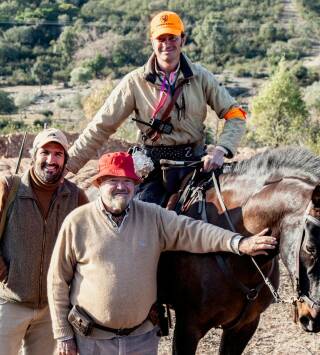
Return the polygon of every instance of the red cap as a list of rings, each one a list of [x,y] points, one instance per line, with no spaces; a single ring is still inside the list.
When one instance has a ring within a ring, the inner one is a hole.
[[[95,186],[99,186],[97,179],[105,176],[124,177],[132,179],[136,182],[140,182],[140,178],[136,174],[135,172],[133,159],[131,155],[125,152],[116,152],[112,153],[103,154],[99,160],[99,173],[93,177],[93,181],[92,182]]]

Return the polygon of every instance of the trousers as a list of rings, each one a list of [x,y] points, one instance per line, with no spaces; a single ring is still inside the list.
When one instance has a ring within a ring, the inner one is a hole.
[[[82,336],[76,333],[76,339],[79,355],[106,355],[104,354],[113,355],[157,355],[158,345],[160,338],[157,334],[160,328],[156,327],[149,332],[139,335],[117,336],[111,339],[98,339]]]
[[[32,309],[19,304],[13,303],[0,299],[0,355],[16,355],[20,354],[27,355],[56,355],[56,343],[53,337],[52,330],[51,320],[48,306],[41,309]]]

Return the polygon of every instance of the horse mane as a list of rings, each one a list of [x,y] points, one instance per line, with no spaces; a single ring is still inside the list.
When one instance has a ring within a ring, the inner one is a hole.
[[[283,147],[268,150],[262,153],[257,154],[249,159],[240,161],[233,165],[230,170],[230,173],[237,175],[248,175],[251,177],[260,177],[265,176],[266,180],[272,176],[283,177],[296,177],[308,180],[312,183],[319,183],[320,179],[320,157],[315,155],[307,149],[299,147]]]

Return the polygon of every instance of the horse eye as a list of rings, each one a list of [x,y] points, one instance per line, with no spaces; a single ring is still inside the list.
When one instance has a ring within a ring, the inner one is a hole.
[[[316,248],[312,246],[308,246],[307,244],[306,249],[307,253],[313,255],[311,256],[315,256],[317,252]]]

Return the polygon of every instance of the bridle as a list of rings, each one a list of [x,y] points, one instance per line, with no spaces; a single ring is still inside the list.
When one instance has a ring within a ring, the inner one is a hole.
[[[263,279],[264,282],[268,287],[274,299],[275,303],[288,303],[293,304],[296,308],[298,302],[302,303],[306,303],[310,308],[315,310],[316,312],[320,311],[320,302],[313,300],[310,296],[303,294],[300,285],[300,253],[301,249],[307,229],[307,222],[315,226],[320,228],[320,221],[311,215],[310,216],[310,212],[313,207],[313,203],[311,199],[304,214],[303,231],[300,235],[297,244],[295,256],[296,260],[296,265],[294,279],[295,277],[295,289],[296,295],[289,301],[282,299],[279,294],[270,281],[268,276],[265,276],[253,257],[250,258]],[[219,202],[223,212],[225,214],[226,218],[231,230],[236,231],[224,203],[217,180],[213,173],[212,178]]]
[[[275,303],[286,303],[293,304],[296,308],[298,302],[302,303],[304,302],[311,308],[317,312],[320,311],[320,302],[313,300],[310,296],[303,294],[300,285],[300,253],[301,249],[307,229],[307,223],[309,223],[320,228],[320,221],[311,215],[310,212],[313,207],[313,203],[311,199],[304,215],[303,228],[303,232],[300,234],[295,253],[296,263],[295,273],[294,277],[295,281],[295,289],[296,295],[290,300],[283,300],[269,279],[270,273],[266,276],[265,275],[253,257],[251,259],[254,265],[262,277],[264,283],[269,289],[274,299]],[[221,209],[225,216],[231,230],[235,232],[235,229],[223,199],[220,189],[219,183],[214,173],[213,172],[212,177],[213,183]],[[168,160],[162,160],[161,164],[168,164],[172,166],[191,166],[199,164],[199,162],[176,162]],[[199,205],[202,212],[203,220],[207,221],[205,210],[205,199],[203,195],[203,187],[193,192],[201,195],[200,202],[202,201],[202,207]],[[183,201],[182,204],[190,197],[188,194],[184,197],[186,189],[179,200]],[[181,203],[179,204],[180,201],[176,204],[181,208]],[[301,179],[293,176],[289,178],[296,178],[299,180]],[[162,169],[167,169],[167,167],[162,167]],[[271,183],[280,181],[272,181]],[[227,269],[224,266],[223,269]],[[195,177],[193,176],[191,180]]]
[[[320,228],[320,221],[311,215],[310,216],[310,212],[313,207],[313,203],[314,202],[310,201],[304,215],[303,232],[300,234],[296,249],[295,256],[295,273],[294,277],[295,283],[295,290],[296,294],[293,300],[294,305],[296,308],[298,302],[302,303],[306,303],[310,308],[315,310],[316,312],[320,312],[320,302],[314,300],[309,296],[303,293],[301,288],[300,277],[300,253],[305,236],[308,231],[307,224],[308,223],[317,227]]]

